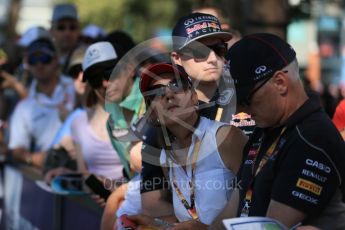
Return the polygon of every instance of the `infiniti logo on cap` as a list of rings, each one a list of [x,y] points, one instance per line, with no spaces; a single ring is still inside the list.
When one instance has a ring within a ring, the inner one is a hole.
[[[262,72],[266,71],[267,67],[263,65],[261,66],[260,66],[255,69],[255,73],[257,74],[261,74]]]
[[[187,19],[184,23],[184,25],[188,26],[189,25],[193,23],[194,21],[194,19],[190,18],[192,19]]]

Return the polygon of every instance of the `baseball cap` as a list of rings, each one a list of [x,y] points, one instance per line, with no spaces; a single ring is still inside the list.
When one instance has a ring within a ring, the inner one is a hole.
[[[232,34],[228,32],[222,31],[220,22],[214,15],[207,14],[196,12],[180,18],[174,27],[172,33],[173,50],[177,51],[182,49],[194,41],[202,38],[209,37],[213,37],[222,39],[223,41],[227,41],[232,38]]]
[[[98,42],[93,44],[88,47],[85,53],[82,65],[82,68],[84,73],[83,77],[83,81],[85,81],[94,74],[94,69],[98,69],[101,68],[105,70],[111,69],[112,70],[115,66],[116,65],[119,58],[115,49],[111,43],[102,41],[103,42]]]
[[[59,4],[55,5],[54,10],[53,8],[52,22],[58,22],[59,20],[66,19],[71,19],[78,20],[78,13],[76,8],[75,5],[67,3],[62,3],[64,4]]]
[[[273,34],[265,33],[254,34],[245,36],[230,48],[226,57],[229,64],[230,73],[234,81],[236,91],[237,101],[241,102],[246,99],[253,89],[256,83],[272,77],[276,71],[280,70],[292,62],[296,58],[296,54],[293,48],[289,44],[279,37]]]
[[[164,73],[171,73],[178,74],[179,77],[188,79],[189,82],[191,82],[188,75],[185,71],[183,67],[178,65],[174,65],[170,63],[160,63],[149,66],[143,73],[142,73],[140,81],[140,89],[141,93],[143,93],[147,91],[153,79],[158,78],[160,77],[158,76]]]
[[[18,44],[23,47],[27,47],[34,41],[41,38],[45,38],[49,39],[50,37],[50,35],[48,31],[44,28],[40,26],[34,26],[32,27],[31,27],[23,33],[21,37],[18,41]]]
[[[36,53],[40,53],[47,54],[51,56],[54,56],[56,52],[55,48],[51,40],[49,39],[44,38],[40,38],[40,39],[33,41],[27,48],[27,52],[29,56],[32,54]]]
[[[70,75],[72,71],[77,65],[80,71],[83,61],[84,55],[86,51],[87,46],[79,46],[72,52],[69,64],[67,70],[67,71]]]
[[[99,39],[105,36],[106,34],[105,30],[102,28],[98,26],[93,24],[88,24],[82,31],[82,36],[87,37],[93,39]]]

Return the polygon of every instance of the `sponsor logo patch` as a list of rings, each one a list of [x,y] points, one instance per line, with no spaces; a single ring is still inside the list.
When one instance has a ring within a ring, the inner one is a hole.
[[[302,174],[306,176],[317,180],[321,182],[325,182],[327,179],[327,177],[322,176],[312,171],[305,169],[303,169],[302,172]]]
[[[299,178],[296,184],[296,186],[300,188],[308,191],[317,195],[320,195],[322,190],[322,186],[320,186],[310,181],[303,179]]]
[[[292,195],[298,198],[306,201],[310,203],[317,204],[318,204],[318,199],[313,198],[309,196],[294,190],[293,192],[292,190]]]
[[[321,163],[317,161],[315,161],[311,159],[306,159],[306,164],[309,166],[314,167],[329,174],[331,172],[331,168],[325,164]]]

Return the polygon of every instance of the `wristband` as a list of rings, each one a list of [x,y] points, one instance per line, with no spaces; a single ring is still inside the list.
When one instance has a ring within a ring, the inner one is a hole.
[[[163,229],[173,227],[174,225],[164,220],[158,218],[154,218],[153,222],[152,223],[153,226],[156,227],[165,228]]]

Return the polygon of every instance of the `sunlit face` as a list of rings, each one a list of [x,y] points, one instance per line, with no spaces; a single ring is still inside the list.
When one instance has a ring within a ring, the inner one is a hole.
[[[178,90],[173,90],[167,86],[175,80],[175,76],[170,73],[160,75],[160,79],[155,79],[151,84],[148,91],[153,91],[159,89],[159,91],[165,90],[164,95],[158,95],[151,99],[151,105],[153,109],[161,124],[165,125],[174,124],[182,124],[178,121],[183,121],[190,117],[195,111],[194,107],[197,103],[197,97],[195,92],[189,88],[182,87]]]
[[[116,76],[111,76],[106,88],[106,100],[110,102],[120,103],[125,98],[129,95],[133,82],[134,73],[128,72],[127,70],[123,70],[118,72]]]
[[[224,61],[224,57],[217,55],[215,51],[211,49],[210,53],[207,58],[197,59],[182,53],[176,53],[174,60],[177,64],[182,65],[188,74],[196,85],[199,81],[201,84],[205,82],[214,82],[219,80],[222,74],[223,70]],[[203,45],[208,46],[213,46],[219,44],[224,44],[221,39],[217,38],[212,38],[203,38],[198,40],[197,45],[191,45],[194,50],[194,46],[198,47]],[[226,47],[225,50],[226,53]]]
[[[83,77],[83,73],[84,72],[80,71],[77,77],[77,78],[74,79],[74,84],[75,90],[78,95],[84,95],[86,88],[86,83],[82,81]]]
[[[55,43],[58,48],[63,51],[68,51],[75,47],[77,45],[80,35],[80,29],[78,21],[73,19],[62,19],[52,25],[51,33]]]

